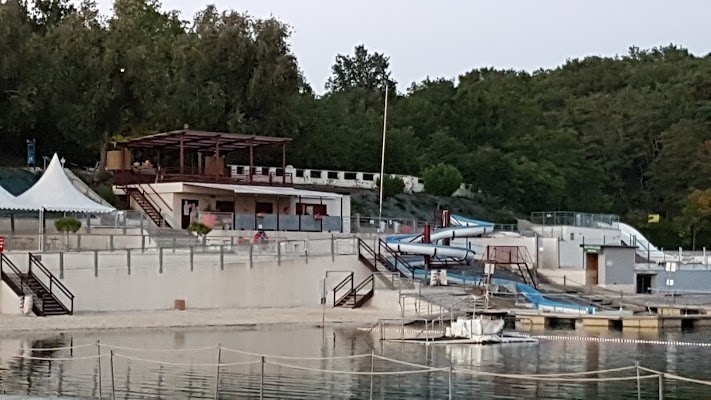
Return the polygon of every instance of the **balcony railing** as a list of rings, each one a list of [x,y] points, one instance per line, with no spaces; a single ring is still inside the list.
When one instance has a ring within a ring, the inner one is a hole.
[[[211,183],[237,184],[254,185],[283,186],[291,186],[293,182],[291,174],[281,174],[271,173],[268,175],[252,175],[246,174],[234,175],[230,175],[227,168],[224,175],[212,175],[200,174],[195,171],[187,169],[181,174],[178,169],[164,169],[158,170],[150,169],[152,170],[138,171],[131,170],[125,171],[114,171],[114,185],[121,186],[136,184],[158,183],[165,182],[188,182]]]

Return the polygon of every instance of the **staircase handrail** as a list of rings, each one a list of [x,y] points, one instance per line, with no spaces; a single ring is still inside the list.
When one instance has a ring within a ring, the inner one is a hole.
[[[150,183],[145,183],[143,184],[139,184],[138,187],[133,186],[131,189],[137,190],[146,201],[153,207],[156,212],[158,212],[163,219],[168,222],[171,227],[175,227],[176,226],[175,222],[172,217],[173,213],[173,209],[153,187]],[[164,210],[158,203],[151,199],[151,197],[147,195],[147,191],[143,187],[144,185],[148,187],[154,195],[160,199],[162,203],[169,212],[164,211]]]
[[[44,311],[44,305],[41,297],[37,296],[23,277],[23,274],[17,266],[4,254],[0,253],[0,276],[6,276],[12,283],[20,293],[14,292],[19,296],[32,296],[33,300],[33,305],[36,305],[40,310]],[[3,268],[3,266],[7,266],[11,270],[12,274],[8,274]]]
[[[379,246],[386,249],[384,250],[394,258],[396,263],[392,266],[395,268],[395,272],[398,272],[402,276],[408,278],[403,274],[400,271],[397,267],[397,262],[401,263],[404,267],[412,273],[414,273],[414,268],[406,261],[396,252],[394,250],[390,249],[386,242],[379,238]],[[379,254],[386,262],[392,265],[388,259]]]
[[[74,304],[74,299],[75,297],[71,291],[45,267],[37,257],[31,253],[28,253],[29,257],[29,267],[28,272],[30,275],[34,275],[32,266],[34,266],[38,269],[48,278],[50,283],[48,288],[41,279],[37,279],[37,282],[41,285],[52,295],[53,295],[65,310],[71,315],[73,314]],[[54,294],[54,289],[56,286],[70,301],[70,307],[68,307],[61,302]]]
[[[375,275],[371,274],[363,280],[360,284],[353,289],[354,300],[354,304],[356,307],[359,306],[358,301],[358,292],[363,289],[370,285],[369,289],[366,293],[362,294],[361,299],[366,298],[364,297],[373,295],[375,287],[374,276]]]
[[[354,274],[352,271],[348,276],[341,281],[333,290],[334,306],[340,302],[352,293],[354,289]],[[337,292],[350,283],[350,289],[343,295],[337,299]]]

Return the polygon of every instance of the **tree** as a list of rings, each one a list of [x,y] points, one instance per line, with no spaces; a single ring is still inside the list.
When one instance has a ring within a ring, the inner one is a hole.
[[[357,45],[355,49],[353,56],[339,54],[336,58],[336,62],[332,67],[332,75],[328,80],[326,84],[326,89],[330,92],[342,92],[357,89],[363,89],[372,92],[376,91],[384,92],[386,87],[393,91],[398,83],[392,79],[389,70],[389,57],[377,52],[371,54],[363,45]]]
[[[682,237],[687,237],[691,239],[691,249],[696,251],[696,244],[697,234],[702,230],[711,228],[711,189],[695,190],[690,193],[685,201],[681,216],[677,219],[681,228],[680,232]]]
[[[451,165],[440,163],[428,167],[423,171],[422,176],[424,183],[425,191],[428,193],[439,196],[450,196],[461,186],[463,179],[461,174],[457,168]]]
[[[75,218],[71,217],[63,217],[55,220],[54,224],[57,231],[65,234],[65,246],[68,247],[69,245],[69,234],[78,232],[81,228],[81,222]]]
[[[386,199],[395,196],[404,192],[405,184],[402,178],[398,176],[390,175],[386,175],[386,176],[383,182],[383,198]],[[379,178],[375,184],[380,188],[381,182]]]
[[[188,231],[197,235],[201,240],[204,245],[207,236],[212,230],[210,227],[200,222],[195,221],[190,223],[188,227]]]

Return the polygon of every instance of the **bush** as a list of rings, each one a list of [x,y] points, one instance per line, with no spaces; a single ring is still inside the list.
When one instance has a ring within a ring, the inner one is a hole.
[[[204,237],[208,235],[211,231],[212,229],[208,226],[200,222],[193,222],[189,225],[188,229],[189,231],[194,233],[199,236]]]
[[[56,220],[54,224],[57,231],[67,233],[75,233],[79,231],[81,227],[82,223],[78,219],[71,217],[63,217]]]
[[[383,191],[383,199],[395,196],[404,192],[405,185],[403,179],[397,176],[390,175],[386,175],[384,182]],[[377,187],[380,188],[380,180],[378,179],[376,183]]]
[[[425,191],[430,194],[438,196],[451,196],[455,191],[459,189],[463,181],[463,177],[457,168],[451,165],[441,163],[427,167],[424,171],[422,175],[424,182]]]

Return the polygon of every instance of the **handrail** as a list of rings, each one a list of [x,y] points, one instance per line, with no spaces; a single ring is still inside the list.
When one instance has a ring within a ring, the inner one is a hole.
[[[146,184],[151,190],[161,201],[172,214],[173,210],[171,206],[169,205],[168,204],[163,197],[159,194],[155,190],[150,183]],[[160,212],[160,209],[157,210]]]
[[[367,293],[362,295],[361,300],[367,296],[372,295],[374,292],[375,287],[374,276],[375,275],[371,274],[365,279],[353,290],[354,300],[354,306],[358,307],[358,292],[370,284],[370,288]]]
[[[68,288],[47,269],[32,253],[28,253],[29,257],[29,268],[28,273],[34,276],[32,268],[33,265],[39,269],[49,280],[50,284],[48,289],[40,279],[36,281],[45,288],[69,313],[70,315],[73,314],[74,302],[75,297]],[[67,297],[68,297],[71,303],[70,308],[68,308],[54,296],[54,287],[56,287]]]
[[[44,304],[42,299],[34,293],[26,281],[25,277],[18,267],[4,254],[0,253],[0,276],[7,276],[8,278],[20,293],[15,293],[21,296],[31,295],[33,299],[33,306],[35,305],[44,313]],[[15,276],[13,276],[2,270],[4,265],[8,266]]]
[[[150,183],[145,183],[143,184],[139,184],[138,187],[129,187],[128,190],[133,190],[139,193],[148,203],[159,215],[164,221],[167,221],[166,215],[170,217],[170,222],[173,222],[172,218],[172,214],[173,210],[165,201],[155,190]],[[147,185],[151,190],[161,201],[165,205],[169,212],[163,212],[160,206],[157,206],[157,203],[148,196],[146,191],[143,187],[143,185]]]
[[[402,277],[403,275],[397,267],[397,262],[401,263],[404,267],[412,273],[414,273],[414,268],[407,262],[396,252],[394,250],[390,249],[386,242],[379,238],[379,247],[384,247],[387,253],[394,257],[396,263],[392,266],[395,268],[395,272],[398,272]],[[386,258],[379,254],[387,262],[392,265]]]
[[[354,287],[354,283],[353,281],[354,277],[354,273],[352,271],[348,276],[339,283],[333,290],[334,306],[335,306],[353,292]],[[349,284],[350,282],[350,289],[344,295],[337,299],[336,298],[338,291],[344,287]]]

